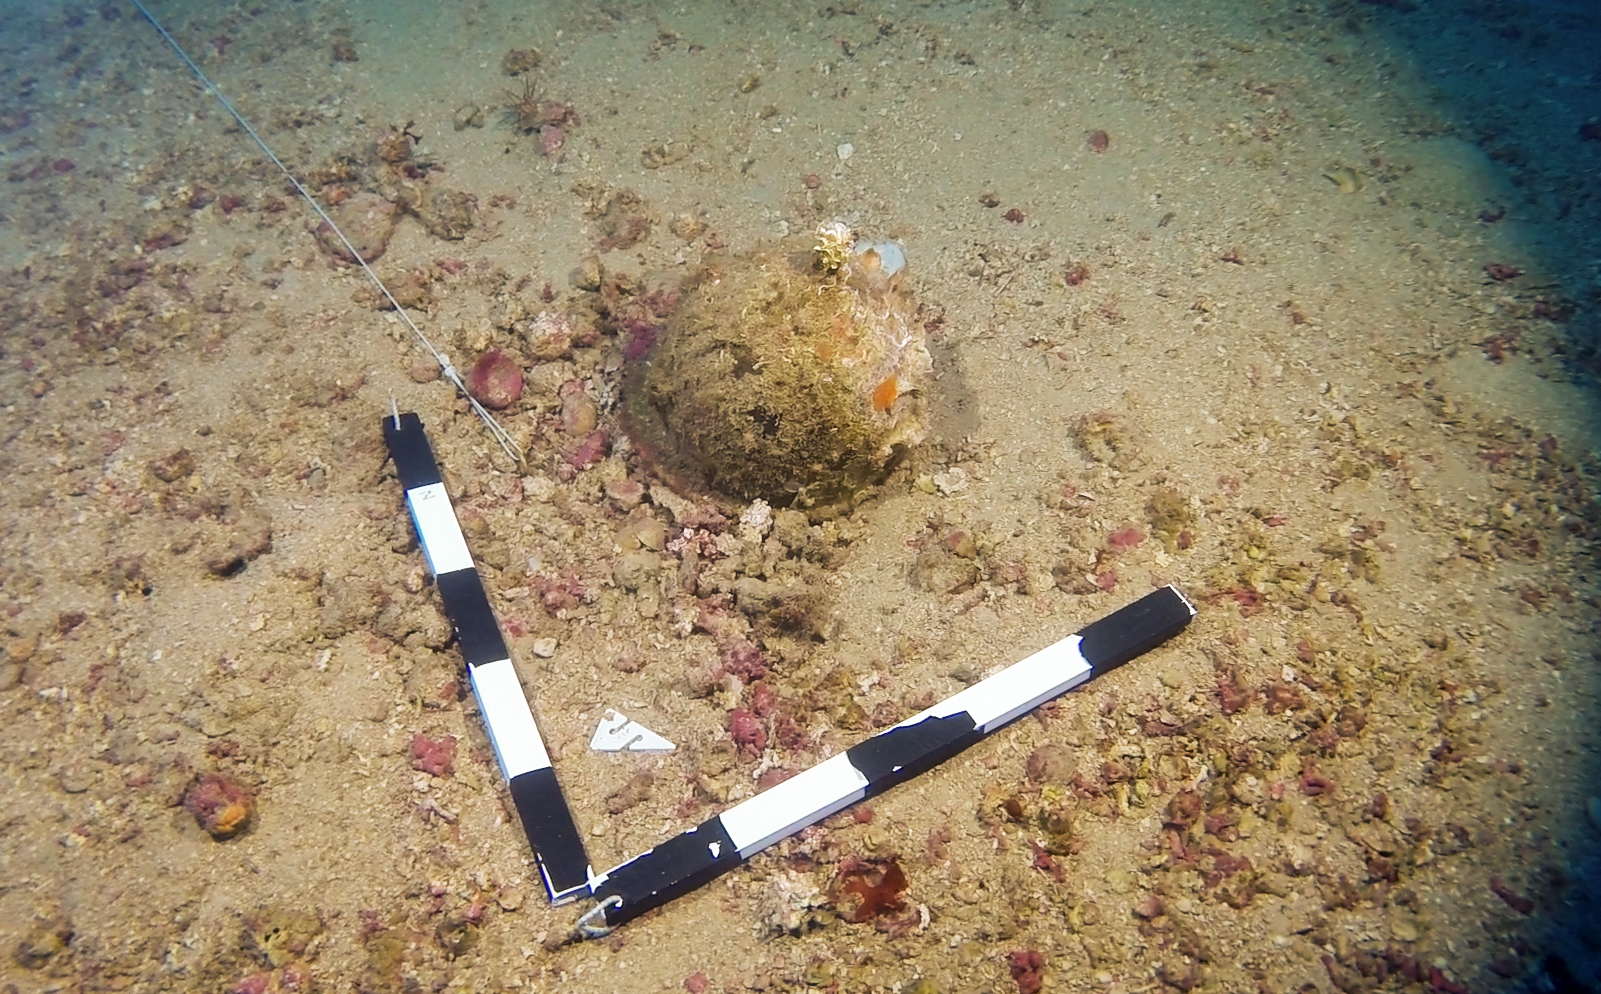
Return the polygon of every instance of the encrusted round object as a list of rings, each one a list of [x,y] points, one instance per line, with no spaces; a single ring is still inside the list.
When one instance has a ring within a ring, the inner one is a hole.
[[[219,773],[211,773],[201,777],[190,786],[184,797],[184,806],[195,818],[198,824],[216,839],[227,839],[237,834],[245,828],[253,812],[254,799],[250,792],[229,777]]]
[[[856,240],[846,225],[831,222],[820,227],[810,251],[797,244],[710,259],[685,283],[682,303],[668,318],[660,340],[630,378],[625,410],[637,448],[661,471],[687,486],[701,482],[728,497],[810,509],[815,517],[848,508],[859,491],[881,479],[899,452],[923,439],[923,396],[932,365],[909,290],[904,252],[897,243]]]

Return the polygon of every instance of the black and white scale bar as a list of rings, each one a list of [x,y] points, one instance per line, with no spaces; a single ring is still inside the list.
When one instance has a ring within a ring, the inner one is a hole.
[[[598,876],[593,891],[608,928],[623,923],[713,879],[769,845],[848,806],[917,776],[1039,705],[1158,646],[1182,630],[1197,611],[1173,585],[1154,592],[926,710]]]
[[[383,418],[384,433],[426,558],[468,668],[472,688],[522,824],[534,850],[552,903],[564,903],[590,891],[591,869],[582,841],[558,784],[551,762],[455,515],[421,421],[414,412]]]

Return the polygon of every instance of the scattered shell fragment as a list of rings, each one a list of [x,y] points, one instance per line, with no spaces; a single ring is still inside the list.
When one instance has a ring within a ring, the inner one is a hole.
[[[938,473],[932,475],[932,482],[942,496],[953,496],[967,489],[969,481],[969,476],[966,470],[958,466],[946,471]]]
[[[464,130],[469,127],[480,128],[486,124],[486,113],[484,108],[476,104],[467,104],[456,109],[453,120],[453,126],[456,131]]]
[[[578,264],[571,276],[572,285],[581,290],[590,291],[597,291],[601,288],[604,272],[599,256],[591,254],[580,259]]]
[[[688,156],[693,148],[689,142],[669,142],[646,148],[642,153],[642,163],[646,168],[659,169],[677,162]]]
[[[1398,913],[1391,922],[1391,933],[1394,938],[1403,942],[1409,942],[1416,941],[1420,933],[1415,919],[1412,915],[1404,913]]]
[[[772,934],[797,934],[803,929],[808,912],[824,903],[824,897],[819,888],[807,878],[791,870],[785,870],[769,880],[757,898],[758,916],[762,927]]]
[[[854,153],[854,148],[852,144],[847,142],[841,144],[837,147],[836,152],[838,159],[843,162],[851,158]]]
[[[669,229],[683,241],[690,242],[700,237],[707,230],[707,222],[697,213],[687,212],[675,215],[669,222]]]
[[[530,72],[538,67],[543,61],[543,57],[539,50],[531,49],[511,49],[503,56],[502,69],[505,74],[513,76]]]
[[[1360,173],[1351,167],[1341,166],[1324,173],[1324,177],[1336,185],[1341,194],[1353,194],[1363,189],[1364,182]]]

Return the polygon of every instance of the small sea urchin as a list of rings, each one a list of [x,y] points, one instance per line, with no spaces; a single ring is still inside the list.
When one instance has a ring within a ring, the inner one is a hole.
[[[537,131],[544,124],[539,94],[532,78],[524,77],[521,91],[508,91],[504,111],[504,123],[518,131],[525,134]]]
[[[559,100],[542,98],[532,78],[524,77],[521,91],[506,91],[502,108],[502,122],[524,136],[534,134],[548,127],[575,126],[579,124],[579,115],[571,103]]]

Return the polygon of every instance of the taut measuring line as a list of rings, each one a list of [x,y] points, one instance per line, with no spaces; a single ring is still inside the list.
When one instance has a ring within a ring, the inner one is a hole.
[[[231,103],[141,0],[130,0],[140,12],[190,69],[207,91],[213,95],[282,173],[316,214],[331,230],[422,345],[439,364],[443,376],[456,386],[488,428],[502,449],[520,466],[523,460],[514,439],[467,389],[458,372],[446,356],[432,344],[332,218],[238,110]]]

